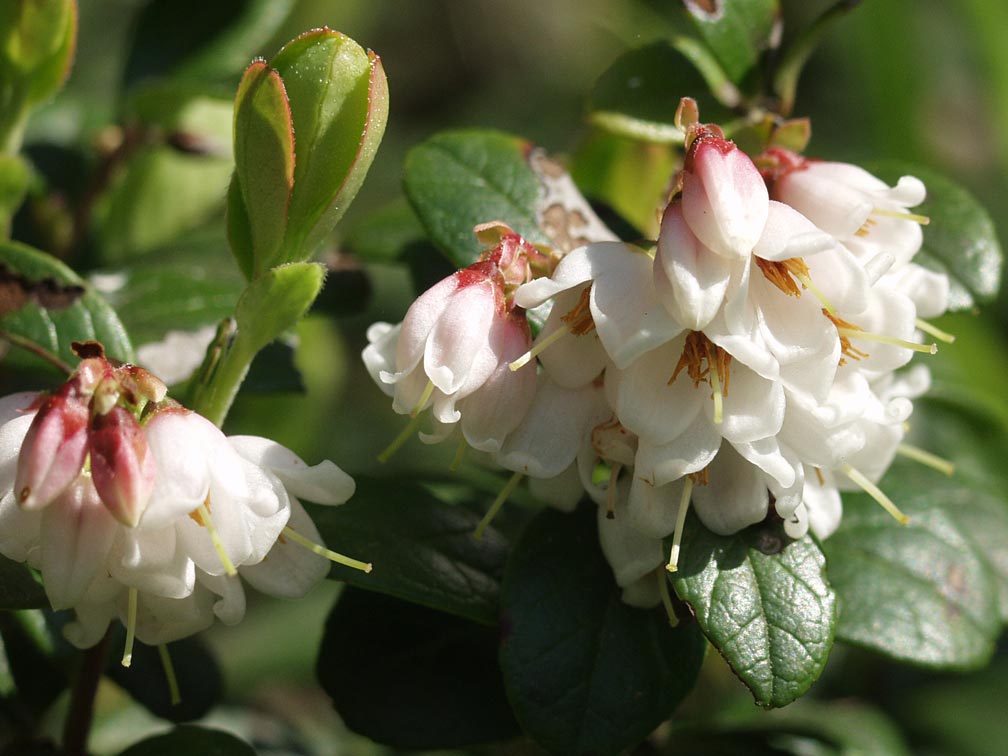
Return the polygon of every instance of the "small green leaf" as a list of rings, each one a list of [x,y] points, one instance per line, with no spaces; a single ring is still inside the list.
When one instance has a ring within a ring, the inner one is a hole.
[[[49,603],[42,585],[35,578],[33,574],[25,564],[13,561],[0,555],[0,610],[21,609],[32,609],[48,607]]]
[[[367,591],[349,588],[343,592],[327,620],[317,663],[317,675],[324,690],[330,695],[337,713],[350,729],[383,744],[406,749],[456,748],[509,738],[520,732],[507,702],[497,663],[498,630]]]
[[[696,517],[690,516],[682,536],[683,549],[678,571],[672,578],[677,594],[692,606],[702,630],[754,696],[757,704],[766,707],[781,707],[802,696],[821,674],[832,646],[836,615],[835,596],[825,578],[823,553],[809,536],[790,543],[779,522],[756,525],[731,536],[718,536],[705,529]]]
[[[154,715],[172,722],[190,721],[204,716],[221,698],[223,691],[223,680],[215,659],[202,642],[192,637],[180,639],[166,646],[177,681],[181,700],[178,704],[173,704],[158,647],[141,644],[134,645],[131,667],[127,668],[121,665],[121,651],[126,635],[118,628],[119,641],[112,644],[113,651],[107,655],[105,674],[127,692],[131,697]]]
[[[526,528],[509,559],[502,592],[502,639],[500,662],[511,705],[524,730],[549,752],[567,754],[614,754],[642,740],[664,720],[693,687],[704,655],[705,642],[695,623],[684,617],[677,628],[671,628],[662,609],[642,610],[626,606],[599,547],[595,513],[586,507],[569,515],[552,510],[543,511]]]
[[[828,574],[841,603],[837,639],[881,652],[894,659],[923,666],[950,669],[973,669],[989,660],[1000,627],[999,580],[991,571],[1004,567],[1003,516],[994,514],[992,504],[977,493],[945,480],[930,470],[899,462],[879,485],[910,519],[908,525],[900,525],[866,494],[845,496],[842,526],[824,544],[829,566]],[[977,529],[996,527],[990,538],[1002,539],[993,554],[981,556],[977,549],[990,547],[989,539]]]
[[[235,172],[249,223],[249,231],[254,252],[256,275],[278,263],[280,248],[288,222],[288,211],[293,187],[295,166],[294,135],[290,104],[279,74],[261,60],[250,65],[242,79],[235,99],[234,130]]]
[[[932,170],[915,165],[886,162],[870,166],[881,178],[892,184],[902,175],[915,175],[923,181],[927,189],[927,199],[912,211],[927,216],[931,222],[923,228],[923,247],[913,261],[946,273],[950,280],[949,311],[963,310],[993,301],[999,291],[1004,256],[989,214],[980,202],[961,186]]]
[[[36,610],[0,611],[0,637],[10,672],[17,689],[17,699],[19,703],[37,716],[42,714],[67,688],[69,681],[65,668],[55,656],[53,640],[43,612]]]
[[[35,349],[69,365],[75,365],[77,361],[70,347],[72,341],[97,340],[103,344],[109,356],[125,361],[133,361],[133,350],[123,326],[110,306],[69,268],[54,258],[24,245],[12,242],[0,243],[0,282],[4,295],[0,300],[0,338]]]
[[[462,507],[445,504],[420,487],[402,480],[381,481],[357,478],[357,491],[349,502],[339,507],[309,507],[312,517],[327,546],[336,551],[374,564],[370,574],[335,565],[330,576],[361,588],[382,593],[485,624],[497,622],[500,578],[506,556],[507,543],[494,528],[488,529],[480,542],[472,537],[480,517]]]
[[[287,330],[295,326],[314,301],[323,283],[325,270],[322,265],[314,263],[292,263],[274,268],[252,282],[239,299],[235,311],[238,328],[238,337],[243,347],[253,355]]]
[[[24,159],[18,155],[0,154],[0,233],[9,236],[11,220],[23,201],[28,188],[31,176],[30,169]]]
[[[380,59],[343,34],[327,29],[315,29],[290,42],[269,62],[282,78],[289,98],[293,125],[296,134],[294,186],[282,261],[305,260],[331,231],[351,203],[363,182],[383,136],[388,112],[388,87]]]
[[[96,209],[96,238],[101,264],[116,264],[161,248],[174,241],[183,233],[197,228],[219,213],[233,168],[230,158],[186,154],[171,148],[158,145],[141,149],[126,165]]]
[[[60,88],[67,75],[76,40],[77,10],[75,0],[36,0],[32,2],[6,3],[0,14],[0,26],[3,30],[2,53],[4,68],[11,67],[28,79],[23,89],[27,94],[27,101],[33,103],[47,98]],[[12,75],[5,72],[4,79]]]
[[[190,754],[202,756],[256,756],[255,750],[245,742],[228,733],[218,730],[190,725],[182,725],[165,734],[153,736],[136,743],[120,753],[119,756],[177,756],[181,754]]]
[[[778,0],[683,0],[688,14],[701,37],[711,49],[732,82],[739,83],[756,64],[763,51],[767,48],[779,10]]]
[[[484,248],[473,233],[473,227],[484,222],[503,221],[533,244],[550,243],[538,226],[535,207],[539,191],[539,181],[525,159],[531,146],[527,141],[499,132],[472,130],[439,133],[412,149],[407,156],[404,169],[404,184],[407,196],[431,238],[455,266],[461,268],[473,263]]]

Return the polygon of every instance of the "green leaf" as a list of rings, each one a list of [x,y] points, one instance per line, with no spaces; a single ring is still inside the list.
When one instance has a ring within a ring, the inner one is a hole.
[[[245,742],[226,732],[192,725],[182,725],[165,734],[153,736],[136,743],[120,753],[119,756],[177,756],[181,754],[199,754],[199,756],[255,756],[255,750]]]
[[[970,669],[984,665],[990,657],[1000,626],[999,583],[992,571],[991,558],[1003,563],[1005,544],[1003,538],[991,557],[979,555],[978,548],[990,546],[975,529],[996,526],[994,540],[1004,527],[1003,518],[993,514],[991,505],[979,494],[945,480],[930,470],[899,462],[879,485],[910,519],[908,525],[900,525],[866,494],[845,496],[841,528],[825,543],[829,578],[842,602],[836,638],[880,652],[896,660],[933,668]]]
[[[252,58],[265,52],[264,47],[274,36],[290,13],[295,0],[219,0],[209,3],[198,0],[174,0],[169,3],[154,2],[146,4],[138,15],[131,49],[126,66],[126,84],[131,85],[145,78],[170,76],[176,79],[199,80],[230,80],[244,68]]]
[[[892,184],[902,175],[915,175],[927,186],[927,199],[912,211],[930,217],[930,223],[923,228],[923,247],[913,261],[946,273],[950,280],[949,311],[972,309],[975,305],[993,301],[999,290],[1004,257],[990,216],[982,204],[965,189],[937,172],[916,165],[882,162],[871,166],[880,178]]]
[[[32,609],[48,607],[49,603],[43,588],[41,584],[25,564],[13,561],[0,555],[0,609],[4,610],[17,609]]]
[[[0,154],[0,233],[9,236],[11,220],[23,201],[28,188],[31,175],[30,169],[24,159],[17,155]]]
[[[524,730],[549,752],[568,754],[613,754],[642,740],[663,721],[694,686],[706,646],[696,624],[685,618],[673,630],[663,610],[641,610],[626,606],[599,547],[595,513],[586,507],[570,515],[546,509],[529,524],[509,558],[502,593],[502,639],[500,662],[511,705]]]
[[[194,637],[184,638],[166,645],[177,680],[181,701],[177,704],[171,703],[170,690],[158,648],[144,644],[134,645],[131,667],[126,668],[121,665],[121,651],[126,634],[117,630],[118,642],[111,645],[115,651],[107,655],[105,674],[127,692],[131,697],[154,715],[172,722],[190,721],[205,716],[219,701],[223,692],[223,680],[215,659],[203,643]]]
[[[241,345],[253,355],[284,332],[295,326],[314,301],[322,285],[326,270],[322,265],[314,263],[292,263],[274,268],[252,282],[239,299],[235,311]]]
[[[0,612],[0,639],[10,674],[16,687],[16,698],[19,704],[37,716],[42,714],[67,688],[69,681],[65,669],[55,657],[53,640],[43,612],[36,610]]]
[[[684,0],[684,4],[696,30],[713,52],[731,81],[738,84],[755,65],[768,45],[779,10],[778,0]]]
[[[404,480],[371,480],[357,477],[357,491],[349,502],[339,507],[310,507],[309,511],[327,546],[336,551],[373,564],[373,571],[369,574],[334,564],[331,576],[361,588],[382,593],[488,625],[497,624],[500,579],[508,545],[496,530],[489,528],[479,542],[472,535],[481,518],[463,507],[445,504],[420,487]]]
[[[682,144],[683,134],[672,123],[681,97],[691,97],[698,102],[702,120],[712,122],[725,122],[733,119],[734,115],[709,94],[708,84],[690,60],[672,44],[662,41],[625,53],[603,73],[596,83],[589,99],[589,118],[595,125],[625,136],[653,142]],[[641,128],[631,128],[635,122]],[[667,185],[670,173],[664,178]],[[620,120],[617,115],[631,120]],[[645,128],[650,123],[651,131]]]
[[[821,674],[832,646],[836,615],[835,596],[825,578],[823,553],[810,537],[790,542],[779,521],[762,523],[730,536],[718,536],[705,529],[696,517],[689,517],[682,538],[683,549],[678,572],[671,577],[678,596],[691,605],[703,632],[750,690],[757,704],[766,707],[782,707],[803,695]]]
[[[141,149],[128,163],[104,196],[96,210],[96,239],[102,264],[116,264],[161,248],[175,240],[183,233],[198,227],[219,213],[233,169],[230,158],[186,154],[166,146],[152,146]]]
[[[513,737],[519,730],[507,702],[496,661],[498,642],[498,630],[367,591],[348,589],[343,592],[327,621],[317,663],[317,675],[324,690],[330,695],[337,713],[349,728],[382,744],[408,749],[456,748]]]
[[[12,81],[16,99],[24,97],[23,102],[31,104],[47,99],[61,87],[69,71],[75,47],[77,26],[77,9],[75,0],[36,0],[32,2],[6,3],[0,14],[0,28],[5,36],[2,40],[2,71],[0,77]],[[24,81],[16,81],[23,76]],[[12,107],[8,101],[5,106]]]
[[[237,182],[249,222],[249,233],[253,245],[256,276],[278,262],[280,248],[286,229],[295,169],[294,135],[290,104],[279,74],[261,61],[256,61],[246,70],[236,94],[234,120],[234,145]]]
[[[0,337],[38,350],[71,366],[78,362],[71,350],[71,342],[94,339],[103,344],[109,356],[125,361],[133,361],[133,350],[124,328],[111,307],[85,282],[66,266],[51,256],[15,242],[0,243],[0,290],[4,291],[0,303]]]
[[[138,346],[163,339],[169,331],[191,332],[213,324],[232,314],[236,302],[244,290],[245,282],[215,235],[212,239],[191,238],[172,245],[172,253],[155,254],[122,267],[100,271],[90,276],[91,282],[114,308]]]
[[[294,180],[283,261],[305,260],[330,232],[348,208],[363,182],[383,136],[388,112],[388,86],[380,59],[343,34],[327,29],[315,29],[289,42],[270,62],[282,78],[289,99],[294,130],[296,134]]]
[[[649,143],[611,134],[595,133],[579,146],[572,159],[572,176],[579,187],[586,195],[604,202],[634,226],[636,230],[646,238],[657,239],[660,222],[660,213],[667,202],[668,185],[678,160],[676,150],[668,145]]]
[[[475,261],[484,248],[473,233],[473,227],[484,222],[502,221],[534,244],[550,242],[539,228],[535,209],[539,190],[539,181],[525,159],[532,145],[516,137],[494,131],[466,130],[439,133],[412,149],[407,156],[404,168],[404,186],[409,200],[431,238],[456,267],[465,267]]]

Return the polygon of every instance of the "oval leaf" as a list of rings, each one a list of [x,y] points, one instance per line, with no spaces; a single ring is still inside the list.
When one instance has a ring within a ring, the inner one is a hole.
[[[249,233],[255,258],[254,273],[258,274],[274,266],[287,225],[295,165],[294,136],[290,104],[279,74],[262,61],[256,61],[246,70],[239,86],[235,101],[234,128],[235,175],[249,225]]]
[[[297,323],[314,301],[322,285],[325,274],[324,266],[314,263],[292,263],[274,268],[252,282],[240,297],[235,312],[238,328],[238,338],[244,348],[254,354]]]
[[[539,192],[539,181],[526,160],[531,146],[528,142],[500,132],[471,130],[440,133],[414,148],[407,155],[404,170],[404,184],[407,196],[431,238],[457,268],[466,267],[475,261],[484,248],[473,233],[474,225],[501,220],[532,243],[550,243],[537,224],[536,203]]]
[[[404,481],[380,481],[358,478],[356,494],[348,503],[339,507],[310,507],[310,513],[327,546],[335,551],[373,563],[373,571],[369,574],[337,565],[333,567],[331,576],[362,588],[382,593],[486,624],[496,624],[499,604],[499,584],[508,544],[496,530],[489,528],[479,542],[472,537],[481,517],[464,508],[443,503],[415,484]]]
[[[878,176],[889,183],[895,183],[901,175],[915,175],[923,181],[927,189],[927,198],[912,211],[929,217],[930,223],[924,227],[923,246],[914,261],[946,273],[951,281],[949,309],[953,311],[971,309],[977,304],[991,302],[999,292],[1004,256],[989,214],[979,201],[965,189],[937,172],[915,165],[885,162],[871,166]]]
[[[599,547],[595,514],[586,507],[570,515],[551,510],[544,511],[528,525],[509,559],[502,592],[502,639],[500,661],[509,699],[519,722],[529,735],[550,752],[568,754],[613,754],[640,741],[665,719],[694,686],[706,646],[695,623],[684,621],[672,629],[663,610],[641,610],[626,606]]]
[[[865,494],[844,497],[844,516],[839,530],[825,543],[830,579],[842,603],[836,636],[841,640],[872,649],[895,659],[927,667],[961,669],[976,668],[989,660],[1000,627],[999,586],[991,571],[993,559],[1004,564],[1005,541],[1002,536],[995,553],[981,557],[975,550],[991,546],[977,530],[992,526],[990,509],[975,492],[965,492],[928,470],[900,464],[883,479],[881,486],[909,517],[908,525],[900,525]]]
[[[731,81],[739,83],[754,66],[762,53],[768,46],[779,9],[777,0],[683,0],[684,4],[696,30],[713,52]]]
[[[317,664],[317,675],[342,720],[354,731],[386,745],[411,749],[454,748],[509,738],[519,731],[506,699],[497,664],[497,630],[435,611],[362,590],[344,590],[326,623]]]
[[[295,150],[294,186],[290,204],[290,218],[282,261],[305,260],[339,221],[361,186],[383,136],[388,112],[388,87],[380,59],[343,34],[324,28],[308,32],[289,43],[270,62],[282,78],[290,103],[293,127],[296,133]]]
[[[71,350],[72,341],[97,340],[103,344],[109,356],[124,361],[133,361],[133,350],[124,328],[112,308],[85,282],[63,263],[48,255],[21,244],[7,241],[0,244],[0,336],[69,365],[76,365],[77,359]]]
[[[146,738],[123,751],[119,756],[178,756],[178,754],[198,754],[202,756],[255,756],[255,750],[245,742],[228,733],[208,728],[188,725],[178,727],[166,734]]]
[[[672,576],[677,594],[692,606],[702,630],[754,696],[757,704],[766,707],[782,707],[804,694],[822,672],[832,646],[836,615],[835,595],[825,578],[823,554],[810,536],[790,543],[779,522],[757,525],[731,536],[718,536],[705,529],[696,517],[689,517],[682,539],[683,550],[678,572]]]

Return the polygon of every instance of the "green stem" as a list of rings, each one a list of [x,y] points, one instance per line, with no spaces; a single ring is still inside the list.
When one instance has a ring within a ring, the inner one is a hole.
[[[192,403],[192,409],[205,417],[220,428],[226,417],[254,358],[256,352],[248,348],[240,335],[229,346],[225,347],[219,358],[213,366],[212,371],[197,388]]]

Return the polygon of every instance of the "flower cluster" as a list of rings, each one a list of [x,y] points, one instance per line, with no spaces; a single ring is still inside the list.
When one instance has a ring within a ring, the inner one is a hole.
[[[0,554],[38,569],[53,609],[73,609],[77,617],[63,630],[68,640],[82,649],[98,642],[116,616],[127,626],[126,665],[134,638],[157,646],[211,626],[215,617],[230,625],[241,620],[246,607],[242,579],[261,591],[278,596],[300,596],[329,572],[328,558],[369,569],[319,546],[320,536],[297,497],[323,504],[341,504],[353,494],[354,481],[329,460],[310,467],[289,450],[265,438],[246,436],[225,437],[210,421],[165,398],[165,385],[145,370],[107,360],[98,344],[75,345],[83,361],[67,382],[52,394],[22,393],[0,398]]]
[[[659,600],[656,567],[675,570],[688,506],[715,533],[730,534],[772,516],[781,518],[790,537],[831,535],[840,522],[842,489],[865,489],[898,519],[906,518],[876,485],[898,451],[916,451],[902,443],[912,399],[928,389],[928,371],[920,366],[900,371],[916,352],[935,352],[935,344],[920,344],[920,331],[945,336],[923,319],[945,312],[948,278],[913,263],[927,219],[908,211],[925,198],[923,184],[905,176],[893,188],[853,165],[816,161],[777,147],[751,158],[711,124],[686,123],[684,159],[652,249],[616,242],[589,243],[555,261],[534,250],[538,263],[509,278],[500,268],[501,248],[425,293],[410,309],[402,326],[373,325],[364,358],[378,382],[395,393],[395,409],[416,414],[433,402],[436,432],[424,440],[441,440],[457,422],[470,445],[490,452],[500,466],[533,478],[539,495],[557,506],[571,507],[585,491],[599,504],[600,542],[628,602],[650,606]],[[534,342],[526,350],[528,310],[546,317]],[[529,251],[522,240],[507,236],[507,250]],[[662,546],[672,536],[671,554]]]

